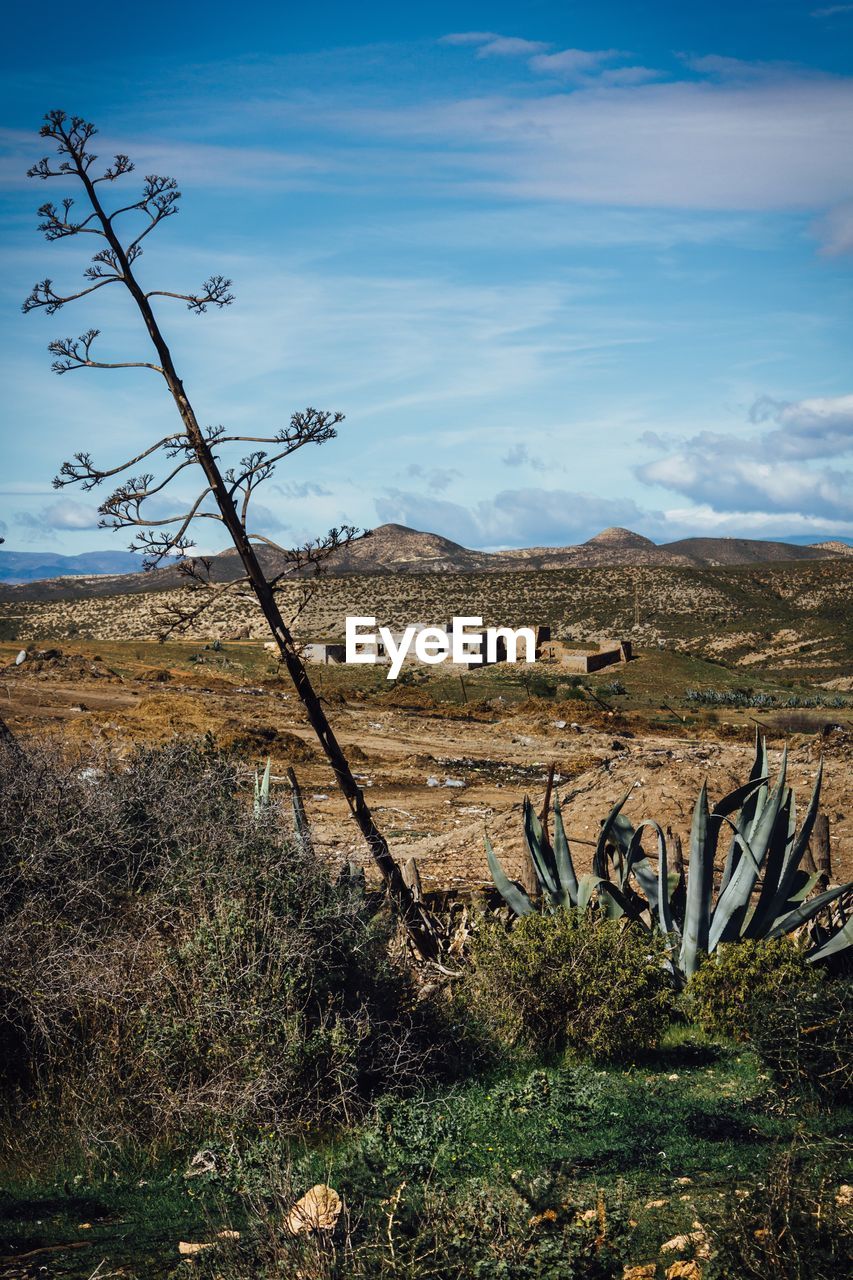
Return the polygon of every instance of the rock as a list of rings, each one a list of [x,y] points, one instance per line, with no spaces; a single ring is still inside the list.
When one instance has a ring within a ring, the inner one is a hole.
[[[836,1205],[840,1207],[848,1207],[853,1206],[853,1186],[846,1184],[842,1184],[839,1188],[835,1198]]]
[[[672,1238],[661,1245],[660,1252],[694,1252],[701,1257],[707,1257],[709,1253],[709,1244],[707,1236],[704,1230],[700,1228],[687,1233],[680,1234]]]
[[[329,1231],[334,1229],[342,1210],[342,1202],[336,1191],[325,1184],[316,1184],[298,1200],[289,1213],[285,1226],[290,1235],[306,1234],[318,1231]]]
[[[653,1209],[665,1207],[670,1202],[666,1199],[658,1199],[646,1202],[645,1207],[647,1209]]]
[[[675,1184],[681,1186],[693,1185],[693,1179],[687,1176],[682,1176],[675,1179]],[[678,1079],[678,1075],[669,1077],[669,1080]]]

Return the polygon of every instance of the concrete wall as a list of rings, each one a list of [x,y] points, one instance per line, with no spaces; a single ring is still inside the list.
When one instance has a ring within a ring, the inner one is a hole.
[[[327,665],[345,663],[345,645],[334,643],[312,643],[304,646],[303,657],[307,663]]]

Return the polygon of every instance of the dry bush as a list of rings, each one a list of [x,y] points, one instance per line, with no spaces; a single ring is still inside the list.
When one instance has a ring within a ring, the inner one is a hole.
[[[122,765],[105,755],[93,763],[62,759],[49,749],[0,752],[0,798],[5,818],[0,844],[0,1037],[4,1091],[21,1114],[31,1115],[35,1098],[48,1125],[70,1126],[89,1149],[114,1140],[149,1140],[263,1125],[290,1132],[351,1117],[377,1089],[406,1088],[437,1064],[447,1037],[437,1033],[432,1005],[416,1002],[408,975],[390,962],[388,924],[355,886],[333,882],[326,867],[294,838],[274,807],[257,820],[238,792],[233,764],[205,744],[183,742],[159,749],[139,749]]]

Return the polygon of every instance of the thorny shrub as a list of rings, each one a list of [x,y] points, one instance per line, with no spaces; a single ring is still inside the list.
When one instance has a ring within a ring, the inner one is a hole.
[[[144,1141],[269,1124],[286,1133],[347,1120],[378,1090],[402,1089],[445,1067],[453,1034],[438,1028],[436,1006],[416,999],[411,980],[389,957],[390,923],[355,885],[335,881],[319,858],[295,839],[274,806],[256,819],[239,791],[234,764],[205,743],[178,742],[161,749],[138,748],[124,763],[105,755],[94,763],[69,762],[47,748],[0,751],[0,1072],[3,1094],[16,1096],[20,1114],[58,1116],[89,1145],[133,1136]]]
[[[849,1103],[853,1098],[853,979],[837,978],[822,983],[811,989],[790,993],[780,989],[753,1001],[750,1006],[750,1033],[754,1048],[763,1064],[771,1069],[779,1085],[794,1095],[809,1095],[824,1102]]]

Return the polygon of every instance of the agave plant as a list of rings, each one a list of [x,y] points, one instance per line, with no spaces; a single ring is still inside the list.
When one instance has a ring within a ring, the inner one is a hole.
[[[262,776],[260,778],[256,768],[254,779],[253,812],[256,819],[260,818],[262,812],[269,808],[270,801],[271,760],[269,756]]]
[[[541,893],[538,903],[507,877],[486,835],[486,853],[495,885],[515,914],[522,915],[538,910],[587,909],[593,901],[607,917],[626,917],[665,934],[671,941],[673,962],[687,978],[695,971],[701,959],[722,943],[776,938],[808,926],[811,945],[806,957],[812,961],[824,960],[853,946],[853,917],[847,914],[853,883],[833,887],[811,898],[821,873],[808,874],[801,865],[818,812],[822,775],[821,763],[803,823],[797,830],[795,796],[786,783],[787,750],[783,754],[779,777],[770,787],[766,743],[757,734],[755,758],[748,781],[711,807],[704,783],[695,805],[691,828],[688,873],[670,871],[666,839],[659,822],[647,819],[634,828],[622,812],[630,791],[615,805],[602,825],[589,874],[576,875],[558,799],[554,803],[554,836],[552,844],[527,797],[523,812],[525,838]],[[715,860],[723,831],[729,831],[728,849],[719,882],[715,884]],[[642,842],[649,831],[656,835],[657,868],[645,854]],[[828,924],[818,918],[830,907]]]

